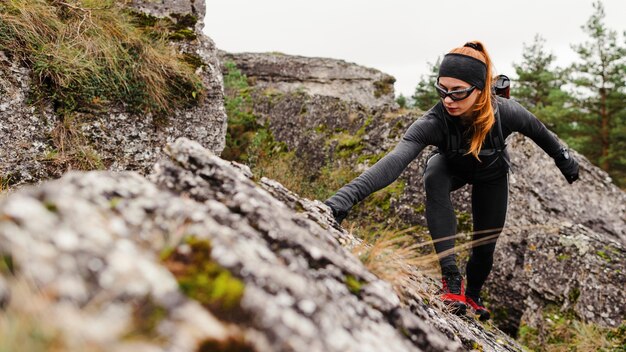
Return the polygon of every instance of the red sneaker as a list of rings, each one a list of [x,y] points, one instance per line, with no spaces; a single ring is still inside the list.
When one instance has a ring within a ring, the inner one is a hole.
[[[465,300],[479,318],[480,321],[485,321],[489,319],[490,317],[490,312],[484,305],[481,298],[479,297],[475,300],[468,296],[465,296]]]
[[[449,307],[454,314],[459,315],[466,315],[466,303],[465,299],[463,279],[459,272],[449,271],[448,272],[444,271],[442,275],[442,291],[441,298],[445,305]]]

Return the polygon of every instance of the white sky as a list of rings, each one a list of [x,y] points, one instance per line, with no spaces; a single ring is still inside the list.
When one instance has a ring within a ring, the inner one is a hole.
[[[205,33],[214,40],[218,48],[230,52],[264,52],[277,51],[287,54],[341,59],[377,69],[394,76],[396,94],[412,95],[421,75],[428,72],[428,62],[433,62],[452,48],[474,39],[481,40],[489,51],[498,73],[514,76],[512,63],[521,61],[523,43],[530,44],[538,32],[546,39],[546,48],[557,56],[557,65],[567,65],[577,58],[569,45],[589,40],[581,28],[593,12],[592,0],[527,0],[523,1],[489,0],[440,0],[436,1],[402,0],[368,1],[364,0],[206,0]],[[621,33],[626,29],[626,0],[604,0],[606,26]]]

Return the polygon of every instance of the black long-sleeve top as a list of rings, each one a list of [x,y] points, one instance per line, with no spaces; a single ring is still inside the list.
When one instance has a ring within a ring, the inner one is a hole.
[[[410,126],[401,140],[392,151],[363,173],[337,191],[337,193],[327,200],[336,210],[346,211],[372,193],[385,187],[397,179],[410,162],[416,158],[426,146],[431,145],[435,146],[442,150],[446,150],[447,144],[447,128],[452,124],[457,124],[461,131],[468,131],[461,125],[460,118],[450,116],[446,111],[441,101]],[[519,132],[530,138],[549,155],[554,158],[560,153],[561,146],[558,140],[545,126],[540,120],[514,100],[497,97],[497,104],[503,137],[505,138],[514,132]],[[456,170],[471,182],[491,176],[508,172],[508,165],[504,163],[492,163],[485,161],[482,157],[480,162],[471,155],[466,155],[448,160],[452,169]],[[467,146],[471,137],[468,133],[463,133],[461,144]],[[483,149],[494,147],[490,138],[486,138],[483,144]],[[494,124],[490,133],[497,134],[498,124]]]

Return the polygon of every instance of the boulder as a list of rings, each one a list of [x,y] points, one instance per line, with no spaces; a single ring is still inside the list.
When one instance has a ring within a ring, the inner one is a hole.
[[[593,165],[583,156],[572,150],[572,155],[580,161],[580,180],[570,186],[549,157],[528,138],[515,133],[507,141],[511,159],[509,210],[505,227],[496,250],[494,268],[486,284],[488,303],[497,314],[496,319],[508,333],[515,335],[521,322],[537,327],[542,323],[537,314],[547,307],[555,307],[585,322],[614,327],[620,324],[626,308],[625,295],[613,295],[610,302],[603,298],[606,292],[618,292],[623,283],[623,253],[626,242],[626,193],[614,185],[606,173]],[[257,90],[263,93],[251,95],[255,112],[261,121],[267,121],[274,136],[296,154],[311,175],[315,175],[320,169],[344,167],[362,172],[395,146],[411,123],[422,115],[419,111],[387,109],[369,109],[349,98],[319,96],[308,92],[274,94],[271,90]],[[428,147],[398,178],[405,185],[401,194],[392,194],[386,205],[390,210],[381,216],[365,206],[366,200],[352,209],[348,222],[364,218],[393,227],[402,229],[417,225],[425,227],[424,205],[425,199],[422,177],[426,159],[432,149]],[[285,76],[298,76],[300,71],[289,65],[282,65],[282,71],[255,63],[250,54],[231,54],[223,56],[232,59],[245,74],[263,78],[264,82],[282,81]],[[459,242],[467,243],[471,238],[471,185],[452,192],[452,199],[458,213]],[[568,236],[573,236],[590,248],[586,255],[573,253],[571,246],[566,244]],[[461,267],[467,257],[467,250],[460,253]],[[601,259],[606,254],[611,260]],[[291,67],[294,72],[284,72]],[[249,79],[253,84],[259,79]]]
[[[269,179],[254,183],[247,167],[225,161],[194,142],[181,138],[167,148],[168,159],[157,164],[149,180],[133,172],[74,172],[36,187],[16,191],[0,202],[0,282],[6,282],[9,291],[1,295],[9,303],[3,314],[9,318],[37,314],[56,318],[38,322],[56,332],[55,345],[114,351],[136,350],[213,351],[239,350],[262,351],[459,351],[463,349],[480,349],[484,351],[521,351],[521,347],[496,328],[486,329],[472,319],[462,319],[442,310],[439,305],[426,303],[427,297],[415,290],[408,300],[401,300],[391,286],[368,271],[349,250],[361,242],[334,222],[328,208],[318,201],[301,198]],[[415,270],[412,277],[416,286],[429,285],[428,279]]]
[[[285,93],[301,92],[313,96],[322,96],[339,98],[345,101],[354,102],[369,108],[387,106],[396,106],[393,83],[395,78],[378,70],[335,59],[297,56],[278,53],[230,53],[219,51],[221,63],[233,62],[249,79],[257,88]]]
[[[59,177],[66,171],[73,168],[88,169],[135,170],[143,174],[148,174],[156,160],[161,157],[164,145],[182,136],[194,139],[219,155],[224,148],[227,122],[223,101],[223,84],[217,57],[217,50],[212,40],[202,33],[204,8],[204,1],[134,1],[131,5],[138,11],[144,11],[151,16],[166,17],[175,22],[186,19],[195,39],[169,42],[177,52],[196,58],[197,72],[206,90],[205,96],[199,104],[190,108],[176,110],[166,118],[151,115],[141,116],[127,112],[122,106],[108,106],[103,110],[74,113],[71,118],[58,116],[51,105],[42,100],[36,105],[31,102],[33,72],[21,64],[18,58],[11,57],[0,51],[0,180],[3,187],[21,185]],[[63,129],[72,134],[84,136],[86,151],[93,156],[86,158],[86,165],[74,166],[56,154],[61,147],[54,144],[52,135]]]

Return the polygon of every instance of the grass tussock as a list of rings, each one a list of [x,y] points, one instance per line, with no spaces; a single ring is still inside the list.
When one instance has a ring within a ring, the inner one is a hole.
[[[79,170],[101,170],[106,168],[103,160],[97,152],[90,144],[81,129],[81,122],[77,121],[74,115],[68,115],[52,130],[50,136],[56,148],[52,150],[48,150],[40,159],[42,162],[51,164],[55,166],[64,166],[70,169]]]
[[[122,103],[130,111],[136,113],[166,113],[177,107],[186,106],[196,103],[202,93],[202,86],[192,67],[184,62],[168,43],[167,31],[161,36],[154,35],[155,31],[137,24],[137,15],[125,10],[120,1],[110,0],[101,1],[89,0],[9,0],[0,2],[0,49],[22,60],[33,71],[36,99],[51,99],[57,111],[63,113],[101,105],[105,103]]]
[[[585,352],[590,351],[624,351],[626,344],[626,322],[614,329],[580,321],[572,312],[561,312],[557,306],[548,306],[543,312],[544,323],[540,329],[533,328],[522,323],[519,332],[519,342],[523,344],[527,350],[532,351],[564,352],[577,351]]]

